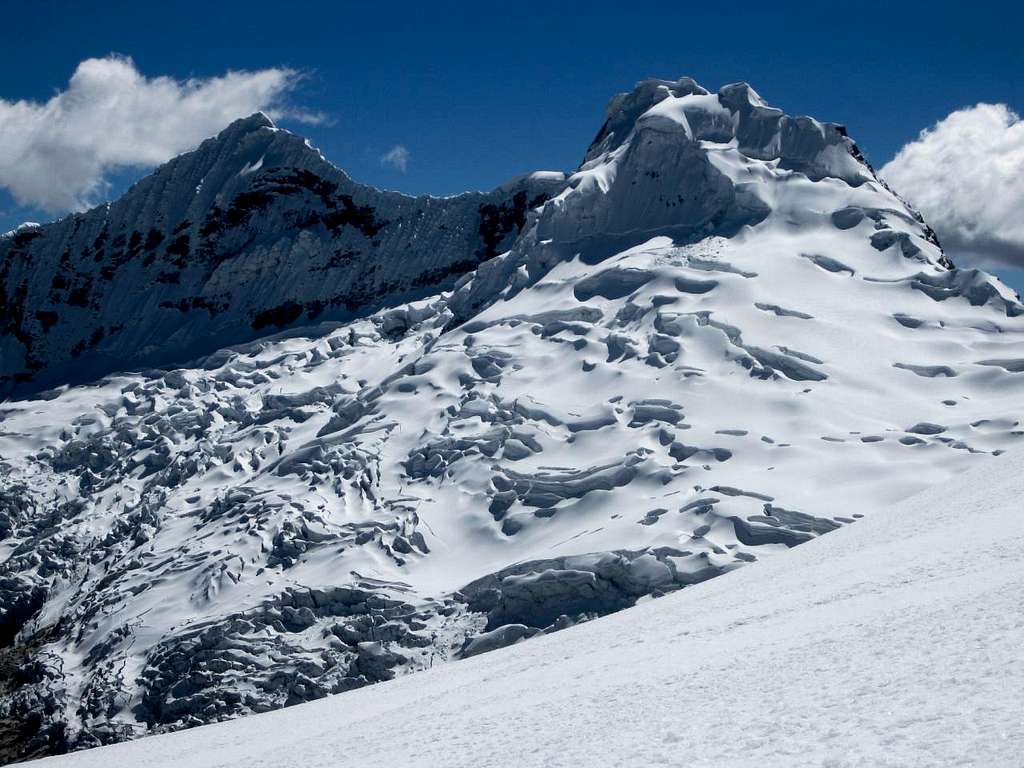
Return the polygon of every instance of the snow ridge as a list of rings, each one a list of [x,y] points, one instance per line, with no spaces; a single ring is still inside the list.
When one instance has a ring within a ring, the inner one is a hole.
[[[88,380],[112,371],[179,362],[301,323],[344,320],[447,288],[460,276],[505,249],[525,222],[526,211],[562,187],[562,174],[528,175],[489,193],[468,193],[448,198],[412,197],[359,185],[329,163],[302,138],[275,127],[268,117],[259,113],[237,121],[192,152],[176,158],[136,184],[116,202],[39,227],[18,229],[0,242],[0,394]]]

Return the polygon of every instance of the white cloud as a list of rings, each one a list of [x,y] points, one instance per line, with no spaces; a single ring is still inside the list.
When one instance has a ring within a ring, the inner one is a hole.
[[[880,170],[881,176],[921,211],[955,261],[982,267],[1005,266],[1024,267],[1024,122],[1006,104],[980,104],[954,112],[901,149],[894,159]]]
[[[326,113],[321,111],[313,111],[291,106],[283,108],[272,108],[262,110],[273,120],[289,120],[307,125],[312,125],[317,126],[322,125],[331,126],[335,124],[335,120]]]
[[[406,173],[410,157],[410,153],[405,146],[400,144],[395,146],[380,157],[380,162],[382,166],[389,166],[402,173]]]
[[[324,116],[288,107],[284,98],[302,78],[301,73],[283,67],[252,71],[230,71],[219,77],[179,80],[168,77],[147,78],[138,71],[130,58],[113,55],[80,62],[66,88],[44,102],[0,100],[0,187],[6,188],[19,204],[56,212],[84,209],[99,200],[107,188],[106,175],[119,168],[154,166],[197,145],[201,140],[219,131],[233,120],[259,110],[300,121],[324,122]]]

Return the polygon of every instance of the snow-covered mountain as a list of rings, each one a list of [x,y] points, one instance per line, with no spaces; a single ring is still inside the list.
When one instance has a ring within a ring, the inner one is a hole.
[[[1024,492],[1024,463],[1018,449],[932,487],[835,534],[815,540],[787,555],[555,635],[339,696],[267,714],[59,757],[35,765],[47,768],[245,768],[268,765],[286,768],[330,768],[340,761],[358,766],[569,768],[594,765],[643,766],[814,768],[949,768],[1018,768],[1024,748],[1024,667],[1018,662],[1024,638],[1021,497]]]
[[[953,269],[921,218],[878,180],[842,127],[773,110],[745,83],[711,94],[687,79],[644,82],[609,104],[608,117],[576,173],[532,175],[496,193],[429,201],[363,190],[354,207],[385,199],[406,240],[350,266],[313,271],[314,254],[286,265],[282,252],[323,254],[338,239],[367,237],[350,219],[336,232],[294,218],[293,194],[274,187],[273,201],[246,214],[244,246],[184,258],[179,285],[191,297],[235,290],[224,314],[194,308],[181,326],[163,326],[166,281],[123,301],[141,345],[169,340],[160,352],[117,341],[122,368],[180,354],[204,335],[236,341],[277,326],[252,327],[255,315],[288,300],[305,308],[280,320],[302,327],[219,350],[186,365],[117,375],[4,403],[0,439],[0,632],[5,754],[42,754],[293,705],[551,632],[692,585],[850,524],[1021,442],[1024,309],[1013,293],[985,273]],[[194,153],[170,163],[109,208],[131,222],[124,200],[156,200],[148,192],[213,148],[281,144],[296,151],[256,151],[223,165],[231,180],[189,177],[181,216],[148,212],[149,220],[203,222],[246,186],[301,174],[286,163],[317,163],[322,177],[344,179],[294,136],[246,121]],[[372,266],[383,276],[347,312],[380,311],[345,321],[309,325],[309,303],[362,279]],[[27,244],[11,237],[3,264],[8,276],[34,262],[18,250],[42,246],[102,211],[56,223]],[[445,292],[401,304],[418,279],[441,263],[468,271]],[[323,210],[348,211],[343,192],[323,190]],[[430,203],[438,212],[410,235],[411,212]],[[491,210],[502,223],[488,240],[479,223]],[[447,250],[449,222],[460,222],[458,248]],[[25,342],[9,329],[5,351]]]
[[[416,197],[381,191],[355,183],[300,137],[279,129],[262,113],[237,121],[192,152],[176,158],[134,186],[117,202],[43,226],[24,226],[0,239],[0,395],[74,381],[80,382],[126,368],[178,362],[301,323],[352,317],[451,287],[455,279],[508,247],[524,224],[526,212],[563,187],[562,173],[538,173],[516,179],[489,193],[469,193],[448,198]]]

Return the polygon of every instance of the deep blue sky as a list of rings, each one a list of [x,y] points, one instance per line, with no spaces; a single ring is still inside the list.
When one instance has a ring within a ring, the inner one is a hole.
[[[115,52],[131,56],[145,75],[212,76],[230,70],[288,66],[311,73],[295,100],[305,107],[327,112],[333,125],[295,126],[357,180],[414,193],[446,194],[472,188],[489,188],[518,173],[541,168],[566,169],[575,166],[601,121],[606,99],[642,78],[691,76],[712,90],[729,81],[749,80],[768,101],[787,110],[845,123],[873,162],[880,166],[917,133],[955,109],[982,101],[1004,102],[1024,112],[1024,14],[1019,3],[781,2],[683,3],[522,3],[302,2],[127,2],[6,4],[4,45],[0,49],[0,98],[43,100],[64,86],[80,60]],[[380,166],[379,154],[399,142],[412,153],[406,175]],[[6,196],[0,196],[0,232],[25,217]]]

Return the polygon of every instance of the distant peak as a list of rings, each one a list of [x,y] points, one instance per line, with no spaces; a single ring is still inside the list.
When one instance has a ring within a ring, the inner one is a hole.
[[[259,111],[245,117],[236,119],[214,136],[200,144],[197,152],[185,155],[194,158],[190,162],[196,162],[207,167],[201,173],[201,177],[206,177],[212,164],[226,159],[232,166],[241,166],[247,163],[255,163],[276,137],[289,136],[286,132],[280,131],[266,113]],[[295,137],[296,141],[301,144],[299,137]]]
[[[233,132],[244,132],[246,133],[266,128],[276,129],[276,125],[267,114],[261,111],[257,111],[249,116],[237,119],[227,126],[222,133]]]
[[[236,119],[219,132],[211,141],[221,144],[225,143],[236,144],[251,135],[268,128],[276,131],[276,126],[269,116],[260,110],[246,117]]]
[[[15,228],[1,234],[0,233],[0,238],[7,238],[16,236],[30,230],[38,229],[42,226],[36,222],[23,222],[15,227]]]

